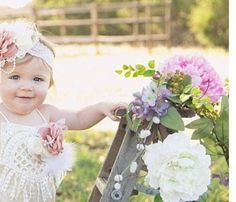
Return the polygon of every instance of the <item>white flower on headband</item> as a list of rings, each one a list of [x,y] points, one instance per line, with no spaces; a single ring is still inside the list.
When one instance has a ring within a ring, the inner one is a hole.
[[[18,21],[16,22],[8,23],[4,23],[0,24],[0,50],[1,52],[4,48],[6,52],[4,53],[10,52],[10,49],[6,50],[7,49],[12,46],[15,45],[18,51],[14,54],[5,54],[5,56],[3,51],[1,54],[0,60],[5,60],[10,63],[14,58],[23,58],[28,51],[39,41],[39,35],[36,28],[34,24],[28,22],[22,21]],[[8,45],[9,46],[5,47],[4,46],[8,41]]]
[[[53,52],[39,40],[39,33],[37,30],[36,26],[32,23],[24,21],[15,21],[17,22],[5,23],[0,23],[0,68],[5,72],[9,74],[14,71],[16,63],[16,59],[20,59],[24,57],[28,53],[32,55],[40,58],[44,60],[49,66],[53,67],[54,56]],[[6,72],[3,68],[6,62],[13,62],[13,67],[10,72]]]

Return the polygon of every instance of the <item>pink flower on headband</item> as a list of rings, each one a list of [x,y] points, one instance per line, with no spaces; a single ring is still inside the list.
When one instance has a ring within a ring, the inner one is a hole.
[[[1,60],[5,58],[9,58],[15,55],[16,54],[18,49],[16,45],[13,41],[12,37],[10,33],[6,31],[0,31],[0,60]]]
[[[40,128],[38,132],[44,143],[44,146],[46,146],[49,153],[53,155],[58,155],[61,151],[62,153],[63,147],[63,128],[59,125],[56,123],[50,123],[49,127],[46,127]]]

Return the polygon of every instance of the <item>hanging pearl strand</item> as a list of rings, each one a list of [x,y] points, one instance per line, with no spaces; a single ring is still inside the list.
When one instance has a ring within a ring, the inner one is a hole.
[[[16,57],[14,57],[13,60],[13,66],[11,70],[9,71],[7,71],[3,69],[4,65],[1,67],[1,71],[7,74],[11,74],[15,69],[16,65]]]

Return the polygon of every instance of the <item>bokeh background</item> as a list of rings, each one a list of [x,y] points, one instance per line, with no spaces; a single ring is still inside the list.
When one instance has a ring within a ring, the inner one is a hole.
[[[34,21],[40,30],[53,44],[56,54],[54,71],[55,85],[50,91],[46,101],[61,108],[76,109],[101,101],[109,101],[113,102],[122,101],[129,102],[133,99],[132,94],[142,89],[149,81],[142,78],[127,79],[115,73],[115,70],[121,68],[123,64],[147,64],[148,60],[155,59],[157,65],[175,54],[195,54],[204,56],[211,64],[219,74],[223,83],[228,77],[229,54],[228,49],[228,9],[229,5],[227,0],[158,0],[134,1],[98,0],[94,1],[86,0],[44,0],[8,1],[0,0],[0,21],[10,20],[22,18]],[[113,122],[107,118],[90,129],[82,131],[67,131],[66,138],[70,141],[77,142],[77,160],[74,170],[68,174],[58,191],[58,201],[73,202],[83,202],[87,199],[100,168],[105,158],[118,126],[118,122]],[[199,201],[217,201],[221,202],[228,201],[228,187],[218,185],[218,179],[213,179],[208,192]],[[222,171],[227,174],[228,168],[223,159],[212,156],[212,168],[214,172]],[[154,197],[140,194],[131,198],[130,201],[152,201]]]

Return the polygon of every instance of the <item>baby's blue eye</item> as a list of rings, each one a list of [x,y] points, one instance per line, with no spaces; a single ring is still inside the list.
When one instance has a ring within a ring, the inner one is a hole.
[[[10,79],[15,80],[19,80],[20,78],[20,76],[18,75],[11,75],[13,76],[9,77]]]
[[[39,77],[35,77],[33,80],[37,82],[45,81],[43,79]]]

